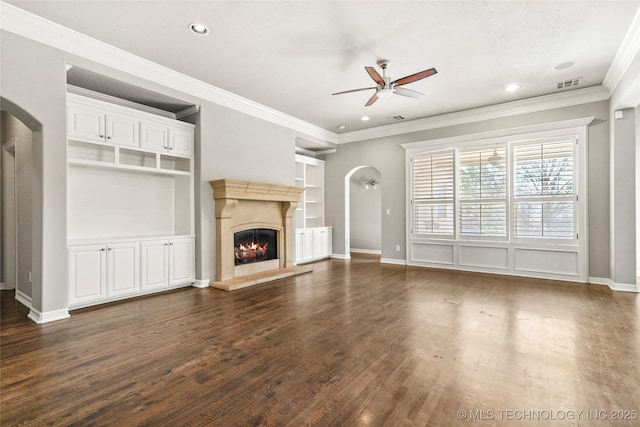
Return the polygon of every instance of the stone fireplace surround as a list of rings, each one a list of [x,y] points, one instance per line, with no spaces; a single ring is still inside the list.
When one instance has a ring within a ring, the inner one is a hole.
[[[295,186],[289,186],[232,179],[217,179],[209,182],[213,190],[213,197],[215,201],[216,227],[216,279],[209,284],[212,287],[229,291],[263,283],[311,271],[310,266],[296,267],[294,261],[294,229],[293,216],[304,188]],[[253,228],[270,228],[278,231],[278,260],[274,262],[263,262],[255,263],[250,266],[235,266],[233,233]]]

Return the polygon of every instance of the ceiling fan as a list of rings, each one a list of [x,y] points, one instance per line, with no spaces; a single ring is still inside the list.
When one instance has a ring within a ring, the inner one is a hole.
[[[376,102],[379,98],[387,98],[395,94],[413,98],[420,98],[424,96],[422,93],[399,86],[402,86],[425,78],[437,73],[436,69],[432,68],[392,81],[390,77],[386,76],[386,70],[389,65],[390,61],[381,59],[377,61],[377,65],[384,71],[382,76],[372,67],[364,67],[367,72],[377,85],[373,87],[362,88],[333,93],[332,95],[342,94],[374,89],[377,90],[364,106],[369,106]]]

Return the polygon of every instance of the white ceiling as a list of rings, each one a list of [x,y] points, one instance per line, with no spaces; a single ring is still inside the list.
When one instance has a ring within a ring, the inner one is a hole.
[[[640,1],[273,1],[26,1],[7,0],[13,5],[175,70],[334,132],[340,133],[395,123],[393,116],[402,115],[405,121],[553,93],[557,82],[582,76],[582,87],[600,85],[640,5]],[[426,95],[421,101],[398,96],[380,100],[371,107],[363,107],[374,91],[332,96],[332,92],[374,86],[363,66],[373,66],[380,57],[392,61],[388,73],[394,79],[433,67],[439,74],[405,86]],[[202,22],[212,30],[208,36],[197,36],[188,31],[191,22]],[[523,87],[513,94],[502,89],[514,81]],[[555,68],[559,63],[574,61],[574,66],[561,70]],[[362,123],[360,117],[366,113],[372,120]]]

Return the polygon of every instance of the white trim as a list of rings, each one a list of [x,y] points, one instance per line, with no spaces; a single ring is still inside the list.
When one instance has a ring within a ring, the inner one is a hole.
[[[588,279],[588,283],[590,284],[608,286],[609,288],[612,284],[612,281],[608,278],[593,277],[589,277]]]
[[[577,127],[588,126],[596,117],[585,117],[583,118],[573,119],[512,128],[502,129],[478,133],[462,135],[409,143],[400,144],[405,150],[409,150],[418,148],[435,148],[440,145],[447,146],[469,141],[480,141],[489,139],[507,137],[515,135],[549,131]]]
[[[332,254],[331,253],[330,258],[337,259],[347,260],[351,259],[351,258],[350,254]]]
[[[638,291],[638,287],[634,284],[630,284],[618,283],[612,282],[609,286],[612,290],[616,291],[627,292],[637,293]]]
[[[438,128],[513,116],[600,101],[609,100],[610,92],[604,86],[595,86],[582,89],[578,89],[559,93],[483,107],[398,123],[362,130],[345,133],[338,135],[339,144],[416,132]]]
[[[67,308],[63,309],[47,312],[40,312],[31,306],[30,313],[26,316],[33,321],[38,324],[42,324],[64,319],[71,317]]]
[[[370,254],[377,255],[381,255],[381,250],[362,249],[356,248],[352,248],[351,247],[350,252],[355,253]]]
[[[210,279],[196,279],[192,284],[193,287],[200,288],[208,288],[210,283]]]
[[[609,89],[610,93],[613,93],[622,78],[628,69],[636,55],[640,52],[640,10],[639,8],[619,48],[603,80],[603,85]]]
[[[380,260],[381,265],[382,264],[389,264],[406,266],[407,264],[406,260],[404,259],[383,258],[382,258]]]
[[[26,307],[31,309],[32,307],[32,298],[19,290],[16,289],[15,298],[16,300]]]
[[[179,120],[180,119],[191,115],[196,113],[200,111],[200,106],[198,105],[193,105],[193,106],[186,108],[175,113],[175,118]]]
[[[4,30],[103,65],[110,66],[118,63],[118,69],[132,75],[208,101],[326,141],[338,143],[338,134],[222,89],[140,57],[48,20],[2,1],[0,9],[0,28]]]

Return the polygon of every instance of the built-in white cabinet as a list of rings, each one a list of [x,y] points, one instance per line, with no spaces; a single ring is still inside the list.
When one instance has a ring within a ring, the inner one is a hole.
[[[192,142],[194,138],[193,126],[187,124],[183,125],[162,123],[148,120],[141,122],[141,131],[140,148],[161,152],[165,152],[174,155],[191,156],[192,152]]]
[[[331,257],[332,235],[332,227],[315,227],[317,228],[296,229],[296,264],[309,262]]]
[[[186,239],[159,240],[142,242],[142,290],[167,288],[173,286],[186,282],[192,282],[194,279],[194,244],[193,239]]]
[[[69,306],[75,306],[105,300],[112,297],[120,297],[124,295],[132,295],[139,292],[140,276],[140,244],[136,242],[125,242],[121,243],[81,245],[68,247],[68,274]]]
[[[294,217],[296,228],[296,263],[303,263],[330,257],[332,249],[332,227],[324,227],[324,161],[322,160],[300,155],[295,155],[296,169],[295,185],[304,187],[304,191]]]
[[[194,193],[193,159],[194,125],[138,109],[68,92],[68,147],[67,203],[68,225],[68,304],[71,309],[189,285],[195,280]]]
[[[89,141],[100,142],[133,147],[139,146],[139,119],[114,111],[109,111],[80,102],[70,102],[68,106],[68,134],[69,138],[77,138]]]

